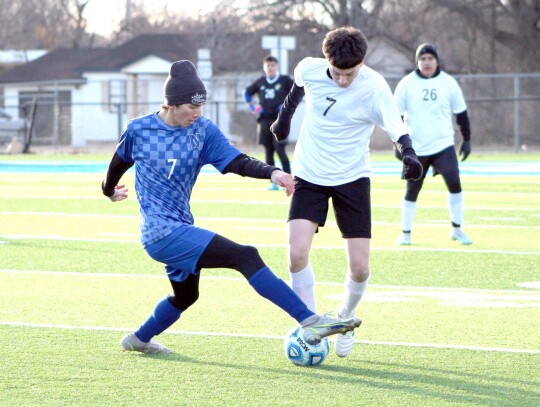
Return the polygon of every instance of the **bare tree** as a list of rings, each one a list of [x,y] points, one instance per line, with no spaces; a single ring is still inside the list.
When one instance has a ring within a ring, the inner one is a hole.
[[[308,55],[319,55],[321,39],[329,29],[345,25],[353,25],[362,29],[368,38],[381,34],[411,51],[411,59],[415,48],[421,41],[435,42],[442,50],[442,60],[450,62],[451,70],[462,72],[537,72],[540,61],[540,0],[409,0],[405,2],[397,0],[252,0],[248,1],[223,0],[210,15],[187,15],[178,13],[172,3],[161,10],[149,9],[144,0],[131,0],[129,13],[110,38],[106,39],[88,33],[84,13],[91,0],[26,0],[22,2],[0,0],[0,48],[13,48],[17,49],[91,46],[95,43],[117,45],[136,35],[147,33],[196,33],[213,52],[218,68],[223,69],[236,61],[238,53],[242,55],[248,69],[257,66],[262,53],[268,52],[260,49],[260,35],[294,35],[302,46],[292,52],[290,62],[293,63]],[[237,50],[231,53],[231,46]]]
[[[356,0],[251,0],[246,7],[234,0],[230,0],[223,3],[248,17],[252,23],[251,27],[257,29],[264,28],[274,30],[278,27],[285,30],[289,30],[300,26],[312,32],[324,31],[330,28],[348,25],[359,25],[369,13],[367,7],[371,7],[372,11],[379,6],[378,1]]]
[[[60,0],[59,6],[65,16],[68,25],[72,26],[73,32],[71,41],[73,49],[81,47],[83,39],[86,37],[86,32],[87,20],[83,15],[84,11],[90,0]]]
[[[473,2],[465,0],[432,0],[433,4],[450,12],[449,18],[456,17],[464,21],[469,27],[473,27],[478,37],[483,37],[478,43],[477,51],[490,50],[489,61],[491,65],[496,65],[499,70],[522,71],[537,71],[540,61],[540,3],[536,0],[486,0]],[[503,58],[498,58],[500,53]]]
[[[93,36],[87,33],[86,26],[86,19],[84,15],[84,10],[91,0],[27,0],[19,2],[0,0],[0,6],[2,10],[0,17],[0,47],[19,49],[40,48],[49,49],[61,46],[66,47],[78,47],[91,45]]]
[[[40,14],[40,2],[36,0],[30,0],[23,2],[16,2],[8,0],[0,0],[0,9],[3,11],[0,14],[0,47],[3,49],[25,49],[38,48],[42,38],[42,31],[41,27],[42,21],[42,17]]]

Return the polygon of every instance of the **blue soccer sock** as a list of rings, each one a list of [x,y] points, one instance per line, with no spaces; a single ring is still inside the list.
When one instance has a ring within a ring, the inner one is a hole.
[[[154,311],[144,323],[139,328],[135,333],[138,339],[144,342],[149,342],[151,338],[161,333],[179,319],[182,311],[173,306],[169,301],[167,296],[157,303]]]
[[[250,277],[248,281],[258,294],[267,299],[282,309],[286,312],[299,323],[314,314],[306,305],[283,280],[278,278],[266,265]]]

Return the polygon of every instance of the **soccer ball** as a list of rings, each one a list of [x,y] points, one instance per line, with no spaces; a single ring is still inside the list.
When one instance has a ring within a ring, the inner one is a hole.
[[[284,351],[287,358],[290,361],[294,364],[300,366],[313,366],[322,364],[328,355],[329,351],[329,343],[327,338],[323,338],[319,344],[310,346],[304,338],[303,329],[299,326],[290,330],[284,338]]]

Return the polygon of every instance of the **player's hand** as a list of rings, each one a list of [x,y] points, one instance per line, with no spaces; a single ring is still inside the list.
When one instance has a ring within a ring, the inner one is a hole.
[[[471,152],[471,145],[470,141],[462,141],[462,142],[459,148],[459,155],[461,155],[463,156],[461,160],[461,161],[465,161]]]
[[[281,187],[285,188],[285,193],[286,191],[287,196],[291,196],[294,192],[295,187],[294,184],[294,180],[291,174],[289,174],[280,170],[274,170],[271,175],[271,181],[275,184]]]
[[[279,118],[271,124],[270,129],[272,133],[273,133],[277,140],[277,141],[281,141],[285,140],[289,136],[290,130],[290,121],[284,120]]]
[[[114,194],[108,198],[113,202],[116,202],[124,200],[128,198],[128,190],[123,183],[122,185],[118,185],[115,187]]]
[[[261,113],[262,113],[263,109],[261,105],[257,104],[258,105],[252,104],[250,104],[249,107],[250,111],[255,114],[257,115]]]
[[[422,165],[419,161],[415,155],[405,155],[402,160],[403,166],[401,178],[403,179],[416,181],[420,179],[423,173],[423,169]]]

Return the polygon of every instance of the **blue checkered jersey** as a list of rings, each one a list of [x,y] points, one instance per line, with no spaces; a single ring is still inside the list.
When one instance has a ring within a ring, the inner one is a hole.
[[[147,246],[165,237],[181,225],[186,224],[192,225],[194,221],[190,208],[190,199],[193,187],[202,167],[207,164],[212,164],[220,173],[237,156],[241,153],[210,120],[201,117],[188,127],[174,127],[166,124],[155,113],[131,120],[126,125],[117,148],[118,155],[126,162],[135,164],[135,186],[137,199],[140,205],[141,239],[143,246]]]

